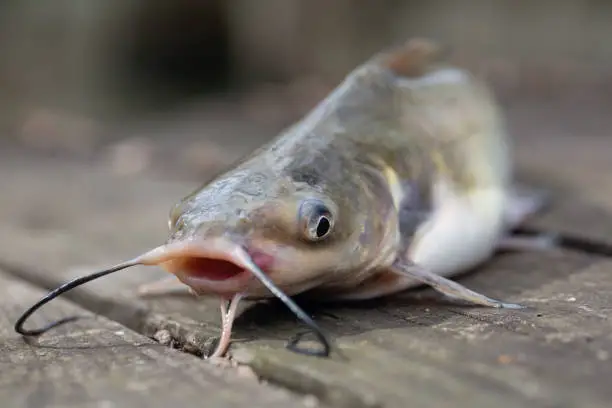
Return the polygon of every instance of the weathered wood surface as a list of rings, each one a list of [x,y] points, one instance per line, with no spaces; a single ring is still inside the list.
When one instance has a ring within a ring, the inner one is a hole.
[[[62,299],[48,305],[32,318],[31,324],[38,326],[51,320],[71,315],[85,316],[70,327],[61,327],[28,344],[12,330],[14,322],[23,311],[43,295],[43,291],[8,276],[0,271],[0,399],[3,407],[143,407],[200,406],[200,402],[212,407],[233,407],[254,406],[267,407],[308,406],[306,401],[283,390],[259,384],[255,375],[247,369],[241,371],[225,370],[203,362],[194,356],[168,348],[132,331],[117,323],[90,313]]]
[[[612,142],[609,101],[593,101],[585,97],[585,101],[578,99],[568,102],[537,105],[516,103],[510,111],[508,123],[515,139],[516,165],[519,176],[535,184],[544,186],[551,191],[554,202],[552,207],[532,223],[534,227],[547,229],[612,245]]]
[[[544,407],[605,407],[612,398],[611,379],[612,328],[610,322],[612,307],[612,261],[589,254],[565,251],[558,253],[503,254],[482,268],[461,278],[462,283],[493,296],[533,307],[525,311],[504,311],[456,306],[429,290],[415,291],[381,301],[321,308],[309,306],[319,323],[334,336],[350,361],[327,361],[295,355],[284,350],[285,340],[303,329],[278,305],[258,305],[245,311],[236,323],[232,353],[236,360],[248,363],[263,377],[299,392],[312,393],[335,406]],[[4,220],[0,228],[0,259],[12,272],[47,288],[99,266],[111,264],[159,243],[165,238],[167,210],[179,197],[195,187],[195,183],[164,182],[150,178],[114,178],[101,169],[88,169],[76,164],[38,161],[19,166],[20,160],[0,162],[0,189],[11,192],[0,204]],[[563,115],[535,111],[514,108],[513,132],[517,135],[517,160],[520,174],[540,187],[555,189],[551,211],[532,221],[531,226],[569,233],[609,243],[612,230],[612,186],[605,174],[612,174],[612,161],[605,160],[610,147],[606,137],[588,116],[572,127],[562,124]],[[150,336],[160,329],[169,329],[187,351],[206,354],[219,327],[217,300],[196,300],[189,297],[135,298],[133,290],[141,283],[165,276],[159,269],[139,267],[91,283],[66,296],[80,304]]]

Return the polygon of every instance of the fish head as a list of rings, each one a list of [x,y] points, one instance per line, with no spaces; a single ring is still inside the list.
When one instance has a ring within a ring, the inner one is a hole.
[[[266,298],[272,295],[253,274],[253,264],[289,296],[323,285],[351,285],[365,279],[368,273],[382,264],[392,262],[399,240],[397,214],[391,197],[378,181],[376,172],[366,172],[351,159],[339,154],[317,155],[320,159],[283,167],[282,172],[263,166],[248,166],[235,169],[184,198],[172,209],[169,220],[170,231],[163,262],[157,262],[198,294],[230,297],[238,293],[253,298]]]

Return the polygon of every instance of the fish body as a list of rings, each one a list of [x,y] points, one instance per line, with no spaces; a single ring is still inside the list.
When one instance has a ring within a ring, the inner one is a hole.
[[[204,241],[217,237],[223,237],[244,247],[258,265],[289,295],[308,291],[325,295],[325,299],[361,299],[389,294],[418,284],[418,280],[387,271],[397,258],[406,256],[437,275],[452,276],[476,265],[489,257],[507,228],[504,217],[511,172],[509,143],[496,102],[486,86],[469,73],[446,63],[437,45],[428,41],[412,40],[399,47],[375,56],[352,71],[334,91],[302,119],[237,164],[185,198],[172,210],[169,243],[192,239]],[[263,285],[238,273],[225,279],[213,279],[196,266],[176,263],[170,270],[197,294],[221,294],[228,297],[241,292],[249,299],[272,296]],[[321,238],[309,235],[308,224],[321,215],[312,209],[318,205],[328,216],[329,231]],[[220,266],[209,263],[210,270]]]
[[[511,150],[502,115],[493,96],[484,83],[466,71],[449,64],[437,43],[417,39],[376,55],[353,70],[331,94],[294,125],[186,197],[170,211],[168,242],[131,260],[62,285],[28,310],[16,323],[16,331],[24,335],[37,335],[70,319],[64,319],[38,330],[24,330],[23,323],[34,310],[67,290],[107,274],[136,265],[159,265],[177,278],[180,286],[199,296],[216,296],[221,299],[222,329],[220,340],[211,357],[224,356],[228,346],[239,300],[277,297],[314,331],[324,348],[323,353],[298,349],[296,339],[288,347],[308,354],[329,355],[332,343],[314,321],[291,300],[290,295],[310,294],[320,301],[369,299],[398,292],[419,284],[427,284],[447,296],[488,307],[519,308],[523,306],[492,299],[448,279],[487,260],[498,249],[553,249],[555,242],[537,237],[533,240],[511,236],[509,232],[547,204],[547,194],[517,191],[512,184]],[[171,289],[168,280],[139,287],[141,296]]]

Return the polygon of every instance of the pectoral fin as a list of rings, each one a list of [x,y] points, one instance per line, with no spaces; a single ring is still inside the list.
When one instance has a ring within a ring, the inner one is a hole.
[[[392,265],[391,270],[399,275],[417,280],[431,287],[449,297],[466,301],[471,303],[496,308],[521,309],[525,307],[517,304],[508,303],[493,299],[471,290],[464,286],[458,283],[431,272],[409,261],[398,258]]]
[[[173,293],[188,295],[195,295],[195,291],[181,282],[174,276],[168,276],[170,277],[165,277],[158,280],[146,283],[141,285],[136,288],[136,292],[139,297],[143,297],[164,296]]]
[[[542,189],[530,188],[523,185],[516,184],[511,188],[504,213],[504,218],[507,230],[510,231],[520,227],[528,219],[543,211],[551,202],[551,198],[549,192]],[[497,251],[516,251],[520,252],[527,251],[549,251],[559,248],[559,244],[557,238],[554,234],[545,234],[545,233],[528,236],[516,235],[509,233],[506,236],[502,237],[497,247]]]
[[[524,185],[516,184],[511,188],[504,214],[505,222],[509,229],[514,229],[521,225],[529,218],[543,211],[551,203],[551,198],[548,191],[541,189],[530,188]]]

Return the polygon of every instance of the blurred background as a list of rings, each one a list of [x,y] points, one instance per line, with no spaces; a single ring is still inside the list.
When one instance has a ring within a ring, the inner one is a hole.
[[[0,150],[13,154],[53,156],[107,167],[118,175],[148,172],[164,177],[198,180],[249,151],[307,112],[359,63],[384,48],[413,36],[429,36],[453,47],[456,61],[488,78],[519,132],[523,123],[544,120],[556,125],[573,114],[577,138],[584,126],[601,126],[612,101],[612,47],[609,40],[612,29],[612,2],[601,0],[503,0],[445,1],[387,0],[383,1],[263,0],[57,0],[46,2],[28,0],[2,0],[0,4]]]

